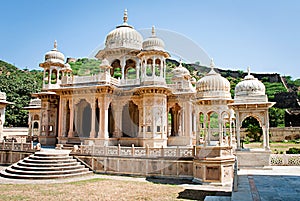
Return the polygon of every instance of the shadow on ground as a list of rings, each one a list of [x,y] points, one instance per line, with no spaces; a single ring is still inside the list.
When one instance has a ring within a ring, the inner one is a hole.
[[[183,190],[185,191],[180,192],[177,198],[178,199],[182,199],[197,200],[204,201],[205,197],[208,196],[226,196],[230,197],[231,195],[231,193],[229,192],[222,192],[208,191],[196,190],[188,189]]]
[[[192,180],[188,179],[179,179],[165,178],[149,177],[147,177],[146,180],[153,183],[159,184],[176,185],[186,184],[201,185],[198,183],[194,183]]]
[[[177,198],[178,199],[198,200],[204,200],[206,196],[226,196],[230,197],[231,196],[231,192],[213,191],[196,190],[190,189],[185,189],[184,191],[180,192]],[[151,177],[147,177],[146,180],[153,183],[157,184],[176,185],[181,185],[185,184],[194,185],[202,185],[198,183],[194,183],[191,179],[177,179],[167,178],[169,179],[163,178]]]

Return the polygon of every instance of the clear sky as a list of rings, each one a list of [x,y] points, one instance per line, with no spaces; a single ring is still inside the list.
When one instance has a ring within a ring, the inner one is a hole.
[[[164,29],[174,31],[187,37],[196,43],[207,52],[209,56],[214,58],[215,63],[218,67],[226,69],[240,69],[245,71],[249,65],[252,72],[275,72],[291,76],[295,79],[300,78],[300,1],[296,0],[206,0],[153,0],[149,1],[119,0],[104,1],[94,0],[0,0],[1,5],[0,20],[0,59],[14,64],[20,68],[39,69],[38,64],[43,62],[44,54],[53,48],[53,41],[58,40],[58,49],[64,53],[66,57],[87,57],[97,47],[104,42],[106,35],[118,25],[122,23],[123,12],[126,7],[128,11],[128,23],[138,29],[150,28],[153,24],[159,29]]]

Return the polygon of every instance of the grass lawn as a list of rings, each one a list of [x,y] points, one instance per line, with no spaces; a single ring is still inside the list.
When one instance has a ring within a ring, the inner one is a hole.
[[[177,185],[163,184],[158,184],[150,182],[124,181],[97,178],[93,179],[75,182],[56,184],[4,184],[0,185],[0,201],[29,200],[41,200],[54,201],[65,200],[63,201],[72,200],[99,200],[103,201],[126,200],[155,200],[159,201],[166,200],[204,200],[206,195],[215,195],[215,192],[200,191],[192,190],[187,190]]]
[[[280,153],[281,152],[285,153],[288,149],[293,147],[298,148],[300,148],[300,144],[296,144],[295,142],[271,142],[270,145],[270,147],[272,151],[272,153],[276,153],[276,152]],[[260,142],[252,142],[248,144],[244,144],[244,147],[247,148],[262,148],[262,143]]]

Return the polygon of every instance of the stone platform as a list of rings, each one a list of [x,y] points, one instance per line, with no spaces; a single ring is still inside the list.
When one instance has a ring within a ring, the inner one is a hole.
[[[0,176],[8,178],[19,179],[55,179],[71,177],[84,176],[91,173],[91,171],[71,156],[69,156],[70,150],[59,150],[47,149],[43,149],[35,153],[26,158],[25,158],[1,171]]]

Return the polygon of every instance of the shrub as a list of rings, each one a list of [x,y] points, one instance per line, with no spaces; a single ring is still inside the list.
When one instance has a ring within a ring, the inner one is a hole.
[[[294,148],[289,148],[288,152],[287,150],[286,153],[289,154],[300,154],[300,148],[296,148],[292,147]]]

